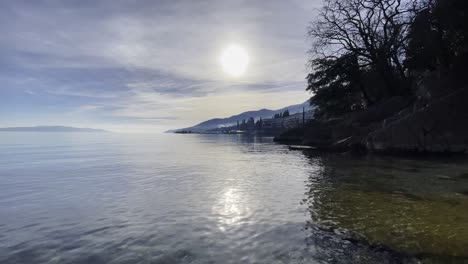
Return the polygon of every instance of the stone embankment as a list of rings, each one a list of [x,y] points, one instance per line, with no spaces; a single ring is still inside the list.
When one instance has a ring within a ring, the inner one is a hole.
[[[437,99],[422,103],[422,100],[414,100],[404,97],[393,97],[379,104],[362,111],[349,114],[338,119],[323,121],[313,121],[306,127],[301,130],[287,131],[274,140],[282,142],[300,142],[305,145],[311,146],[321,149],[333,151],[343,151],[389,153],[466,153],[468,149],[468,88],[454,91]]]

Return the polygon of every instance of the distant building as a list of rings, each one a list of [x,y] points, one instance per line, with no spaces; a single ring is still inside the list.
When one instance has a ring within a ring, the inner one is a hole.
[[[306,123],[313,119],[314,112],[315,111],[311,110],[310,111],[298,113],[285,117],[273,118],[263,119],[263,126],[261,126],[265,129],[288,129],[297,127],[301,126]]]
[[[285,128],[293,128],[301,126],[305,123],[306,123],[313,119],[313,117],[314,111],[306,111],[308,112],[301,113],[297,113],[284,118],[280,118],[284,121],[282,121],[282,126]]]

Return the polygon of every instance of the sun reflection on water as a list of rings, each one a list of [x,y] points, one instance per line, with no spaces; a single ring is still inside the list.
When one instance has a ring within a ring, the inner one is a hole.
[[[235,188],[231,187],[225,190],[222,194],[219,199],[215,204],[213,208],[213,212],[218,216],[219,226],[219,230],[225,231],[227,226],[238,225],[242,223],[243,218],[249,215],[250,210],[243,198],[241,191]]]

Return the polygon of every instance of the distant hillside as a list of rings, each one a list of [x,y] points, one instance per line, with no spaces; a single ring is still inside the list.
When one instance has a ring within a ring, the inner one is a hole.
[[[69,127],[63,126],[35,126],[33,127],[12,127],[0,128],[0,132],[110,132],[105,130],[100,129],[84,128]]]
[[[306,111],[314,109],[314,107],[310,105],[308,101],[300,104],[288,106],[277,110],[261,109],[262,110],[243,112],[243,113],[226,118],[216,118],[208,120],[191,127],[184,128],[172,130],[167,131],[167,133],[177,132],[175,131],[189,130],[195,132],[203,132],[208,130],[226,126],[230,126],[234,125],[239,121],[246,120],[252,117],[256,120],[260,118],[264,119],[273,117],[275,114],[283,112],[287,109],[289,110],[290,114],[298,113],[303,111],[304,107]]]

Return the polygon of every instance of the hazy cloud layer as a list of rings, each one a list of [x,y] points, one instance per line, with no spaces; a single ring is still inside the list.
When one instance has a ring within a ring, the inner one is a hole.
[[[0,27],[2,34],[0,41],[0,126],[48,124],[82,125],[121,130],[162,130],[173,127],[188,126],[208,118],[235,114],[242,111],[267,107],[274,108],[306,100],[305,86],[307,41],[305,31],[308,21],[312,20],[319,1],[236,1],[232,0],[168,1],[27,1],[13,0],[0,2]],[[251,57],[248,72],[237,80],[223,74],[219,63],[221,50],[233,42],[245,47]]]

